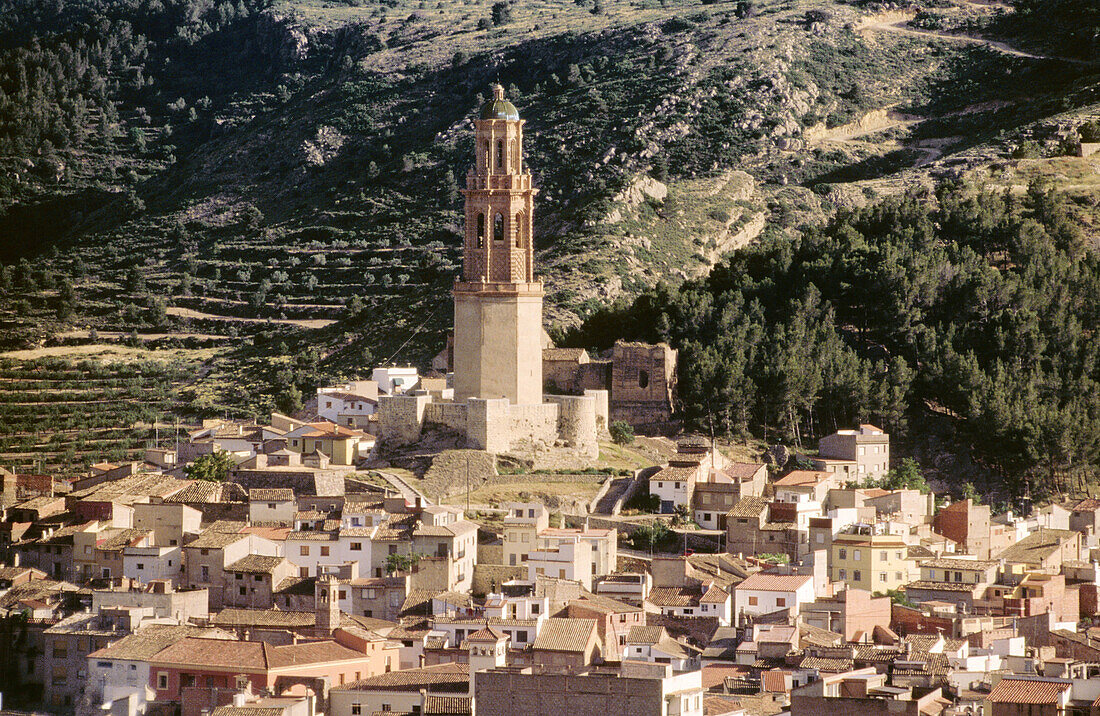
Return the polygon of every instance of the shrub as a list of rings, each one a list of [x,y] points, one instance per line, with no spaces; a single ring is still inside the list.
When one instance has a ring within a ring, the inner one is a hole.
[[[614,444],[626,446],[634,443],[634,433],[631,425],[625,421],[614,421],[610,424],[609,429]]]

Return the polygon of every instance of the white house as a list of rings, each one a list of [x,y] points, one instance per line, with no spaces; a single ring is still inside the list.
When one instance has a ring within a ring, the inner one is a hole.
[[[784,609],[791,609],[796,616],[799,612],[801,604],[813,602],[815,597],[812,575],[783,575],[761,572],[752,575],[734,587],[734,615],[746,614],[753,615],[767,614]]]
[[[320,387],[317,390],[317,415],[334,423],[352,426],[365,426],[368,417],[376,411],[379,386],[375,380],[353,381],[340,386]]]
[[[412,387],[420,380],[416,367],[406,367],[390,366],[375,368],[372,372],[372,379],[377,385],[379,392],[390,395],[400,394]]]
[[[144,583],[148,583],[152,580],[170,580],[177,583],[182,571],[182,548],[178,546],[164,546],[134,547],[130,546],[123,549],[123,576]]]
[[[657,663],[670,664],[675,671],[686,671],[699,669],[701,651],[671,638],[662,626],[632,626],[627,634],[622,658]]]
[[[259,489],[250,489],[248,493],[249,501],[249,521],[253,523],[264,522],[294,523],[297,505],[294,493],[290,488],[261,488]]]
[[[578,535],[571,538],[559,537],[547,542],[540,537],[537,549],[530,552],[527,557],[528,581],[533,582],[541,575],[580,582],[586,589],[591,590],[593,574],[593,557],[591,544]]]

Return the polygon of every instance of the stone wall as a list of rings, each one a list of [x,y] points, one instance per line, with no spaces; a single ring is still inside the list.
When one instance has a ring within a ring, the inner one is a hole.
[[[624,420],[634,426],[641,426],[664,423],[670,421],[676,385],[677,352],[664,343],[657,344],[631,343],[619,341],[613,347],[610,416],[612,420]]]
[[[608,431],[610,420],[610,402],[609,391],[604,389],[586,389],[583,395],[593,397],[595,401],[595,410],[596,426],[598,433],[602,435]]]
[[[434,402],[426,405],[424,412],[424,422],[442,426],[459,433],[463,434],[467,433],[468,417],[467,405],[463,403],[438,403]]]
[[[499,591],[504,582],[514,579],[527,579],[527,568],[523,566],[509,566],[497,564],[483,564],[479,563],[475,565],[471,590],[475,595],[484,595],[494,590]]]
[[[597,399],[593,394],[583,396],[546,396],[545,399],[558,405],[557,436],[568,445],[589,458],[597,458],[599,453],[596,414]]]
[[[419,440],[424,419],[425,410],[431,400],[430,396],[402,396],[380,396],[378,406],[380,438],[382,442],[395,446],[409,445]]]
[[[296,495],[344,495],[344,476],[342,472],[309,468],[293,469],[278,468],[270,469],[238,469],[232,475],[232,481],[238,483],[245,490],[267,488],[292,488]]]
[[[477,489],[496,474],[495,460],[493,456],[485,452],[477,450],[445,450],[435,457],[423,478],[423,489],[430,498],[439,499],[462,493],[466,490],[467,468],[469,472],[469,483],[471,491]]]

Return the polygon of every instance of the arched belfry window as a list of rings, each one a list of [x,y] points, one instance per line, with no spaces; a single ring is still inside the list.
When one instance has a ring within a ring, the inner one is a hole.
[[[492,166],[490,157],[491,151],[491,146],[488,140],[483,142],[484,163],[484,167],[488,170]]]
[[[517,213],[515,217],[515,247],[523,247],[523,239],[524,223],[522,214]]]
[[[502,214],[498,213],[494,216],[493,237],[494,241],[500,242],[504,240],[504,218]]]
[[[476,244],[477,248],[482,248],[484,244],[486,228],[486,221],[484,213],[478,213],[476,223]]]
[[[505,160],[504,145],[504,140],[497,140],[497,152],[496,157],[497,161],[496,164],[498,169],[503,169]]]

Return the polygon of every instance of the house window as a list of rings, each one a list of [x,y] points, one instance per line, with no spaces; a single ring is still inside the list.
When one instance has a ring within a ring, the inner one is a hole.
[[[330,547],[326,546],[321,546],[320,551],[321,556],[329,556],[330,552]]]
[[[879,581],[884,584],[887,580],[887,574],[885,573],[879,573]]]
[[[350,551],[362,551],[362,542],[352,542],[350,545]]]
[[[351,712],[352,716],[361,716],[362,712],[362,707],[360,703],[353,703],[351,706]]]
[[[136,566],[137,570],[144,570],[144,564],[142,563],[137,563]]]
[[[303,556],[307,556],[310,554],[308,546],[301,546],[300,549],[300,555]]]
[[[839,575],[838,575],[840,580],[845,580],[847,576],[847,574],[846,569],[840,569],[839,571]]]
[[[886,551],[882,551],[881,553],[881,557],[879,558],[884,561],[888,559],[888,552]]]
[[[847,550],[844,548],[840,548],[838,551],[838,558],[841,559],[846,559],[847,557]]]
[[[494,215],[493,238],[494,242],[502,242],[504,239],[504,218],[502,214],[498,213]]]
[[[704,522],[709,522],[711,519],[711,514],[709,513],[703,513],[703,514],[702,518]]]
[[[262,574],[257,574],[255,575],[254,576],[254,581],[257,582],[262,582],[264,578]]]
[[[853,573],[853,580],[859,582],[857,581],[861,581],[861,570],[854,570]]]
[[[854,550],[853,551],[853,559],[857,561],[861,561],[861,550],[857,549],[856,549]]]
[[[246,587],[242,586],[240,587],[239,588],[239,593],[241,596],[245,596],[247,594]]]
[[[748,599],[748,604],[751,606],[755,606],[759,603],[757,597],[753,596],[749,596]]]
[[[168,675],[165,671],[158,674],[158,689],[164,690],[168,688]]]
[[[209,581],[209,567],[204,564],[201,568],[201,577],[202,581]]]

